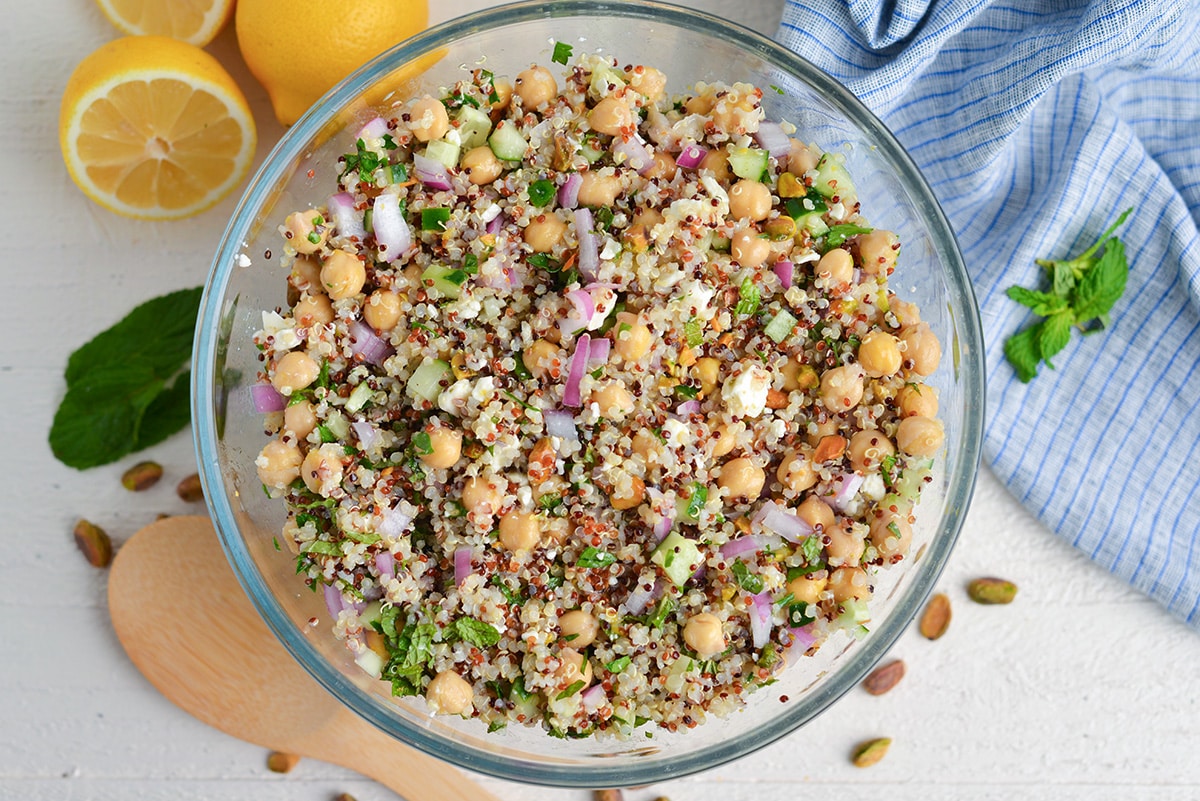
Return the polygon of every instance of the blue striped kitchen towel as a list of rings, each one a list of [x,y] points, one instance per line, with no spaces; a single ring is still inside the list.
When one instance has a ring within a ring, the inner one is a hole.
[[[1040,0],[788,0],[777,39],[839,79],[885,121],[923,170],[954,227],[979,298],[987,343],[988,399],[984,459],[1015,496],[1046,525],[1190,624],[1200,628],[1200,250],[1200,0],[1099,0],[1050,3]],[[1130,282],[1107,331],[1073,340],[1029,385],[1019,382],[1003,355],[1004,340],[1037,319],[1003,293],[1009,285],[1041,286],[1036,258],[1068,258],[1086,249],[1124,208],[1136,209],[1120,232],[1131,266]]]

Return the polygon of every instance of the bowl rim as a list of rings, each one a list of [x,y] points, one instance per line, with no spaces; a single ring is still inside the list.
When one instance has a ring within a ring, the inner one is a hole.
[[[377,728],[417,749],[458,766],[507,780],[562,787],[607,787],[641,785],[677,778],[724,764],[775,742],[814,718],[859,682],[900,636],[933,588],[958,537],[972,495],[981,452],[985,396],[982,330],[975,296],[951,226],[922,174],[891,132],[848,89],[796,53],[750,29],[707,13],[651,0],[528,0],[484,9],[434,26],[377,56],[331,89],[276,143],[247,186],[225,230],[207,280],[197,322],[191,388],[194,442],[207,504],[224,551],[243,590],[283,646],[326,691]],[[960,375],[966,405],[960,447],[947,457],[949,476],[942,529],[923,554],[926,567],[915,574],[904,599],[913,599],[908,614],[898,614],[901,606],[872,632],[873,648],[858,649],[821,690],[821,704],[794,704],[759,729],[680,755],[618,763],[598,759],[591,764],[538,762],[477,749],[356,701],[363,691],[332,665],[297,630],[272,593],[241,540],[221,476],[214,397],[215,373],[225,357],[219,348],[224,293],[256,211],[302,157],[307,145],[349,100],[402,64],[410,63],[443,45],[486,30],[534,20],[581,16],[647,20],[737,42],[739,47],[825,95],[827,99],[871,140],[910,189],[930,229],[934,247],[945,266],[952,322],[959,333],[953,367]]]

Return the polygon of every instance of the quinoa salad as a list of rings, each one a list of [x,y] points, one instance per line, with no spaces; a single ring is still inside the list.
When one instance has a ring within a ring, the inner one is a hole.
[[[941,360],[940,344],[917,310],[888,287],[901,248],[897,236],[868,222],[842,157],[805,140],[788,121],[767,119],[760,86],[704,83],[671,95],[663,72],[557,46],[551,61],[506,78],[475,68],[441,93],[402,100],[362,125],[327,199],[282,221],[281,283],[287,275],[288,305],[266,312],[254,339],[263,365],[252,396],[270,437],[256,460],[258,479],[290,512],[275,547],[294,554],[298,579],[323,595],[337,636],[365,672],[388,684],[394,697],[423,696],[432,713],[478,718],[490,731],[525,723],[562,738],[687,729],[741,708],[749,696],[838,632],[866,633],[875,575],[910,556],[914,506],[945,443],[936,390],[924,382]]]

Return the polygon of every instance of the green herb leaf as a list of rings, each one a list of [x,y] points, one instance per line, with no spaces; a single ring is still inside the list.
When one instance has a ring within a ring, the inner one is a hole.
[[[175,378],[170,387],[163,390],[154,398],[143,414],[132,451],[141,450],[163,441],[173,434],[187,427],[190,421],[190,371],[184,371]]]
[[[1033,379],[1037,374],[1037,367],[1040,360],[1040,353],[1039,340],[1042,323],[1035,325],[1009,337],[1005,342],[1004,351],[1006,358],[1016,371],[1019,380],[1026,383]]]
[[[823,544],[820,537],[813,535],[806,538],[801,545],[801,552],[805,559],[808,565],[819,564],[823,549]]]
[[[672,597],[664,595],[659,601],[654,612],[647,620],[647,625],[652,629],[658,629],[662,627],[667,619],[676,609],[676,603]]]
[[[677,396],[686,400],[691,400],[695,399],[699,396],[700,390],[699,388],[683,384],[679,384],[674,387],[674,391]]]
[[[860,226],[852,224],[837,224],[831,226],[825,236],[825,243],[827,247],[834,248],[843,244],[847,238],[851,236],[869,233],[873,231],[873,228]]]
[[[588,546],[581,554],[576,563],[577,567],[588,569],[606,567],[612,564],[616,561],[616,557],[610,553],[592,546]]]
[[[1105,244],[1104,253],[1094,265],[1086,271],[1078,283],[1073,304],[1076,323],[1082,324],[1109,313],[1126,288],[1128,276],[1128,266],[1123,243],[1113,237]]]
[[[687,504],[686,511],[688,518],[692,520],[697,520],[704,508],[708,498],[708,490],[707,486],[699,482],[693,482],[692,487],[692,492]]]
[[[563,42],[556,42],[554,48],[551,60],[556,63],[567,65],[573,53],[573,46]]]
[[[134,450],[143,416],[163,387],[163,381],[148,366],[113,363],[93,370],[70,386],[55,415],[49,437],[49,443],[54,454],[61,462],[77,469],[84,469],[112,462]]]
[[[540,208],[546,206],[553,200],[556,190],[553,182],[545,179],[539,179],[528,186],[528,193],[530,201],[533,205]]]
[[[613,660],[605,665],[605,668],[609,673],[616,674],[620,673],[626,669],[631,663],[631,657],[627,655]]]
[[[1067,298],[1058,295],[1031,290],[1020,286],[1010,286],[1006,291],[1006,295],[1011,299],[1030,309],[1039,316],[1047,316],[1058,313],[1068,307]]]
[[[557,695],[556,700],[562,700],[576,694],[586,686],[586,682],[583,680],[578,680]]]
[[[462,640],[478,648],[484,648],[496,645],[500,639],[500,633],[491,625],[471,617],[460,617],[454,621],[454,630]]]
[[[740,559],[735,559],[731,566],[731,571],[734,575],[735,579],[742,588],[755,595],[762,592],[764,586],[762,578],[756,574],[750,573],[748,568],[744,562]]]
[[[1041,359],[1045,361],[1048,367],[1054,369],[1051,358],[1065,348],[1069,341],[1072,319],[1069,311],[1062,311],[1046,319],[1040,326],[1037,342]]]

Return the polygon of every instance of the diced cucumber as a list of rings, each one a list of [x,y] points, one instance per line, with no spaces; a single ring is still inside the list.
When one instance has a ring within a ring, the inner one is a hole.
[[[598,100],[608,96],[625,85],[623,75],[610,66],[599,66],[592,71],[589,87],[589,92],[593,98]]]
[[[829,226],[824,220],[821,212],[811,212],[796,219],[797,231],[806,230],[811,236],[815,238],[823,235],[829,231]]]
[[[473,107],[464,105],[459,111],[457,116],[459,137],[462,147],[468,150],[485,144],[492,127],[491,121],[487,114],[480,110]]]
[[[789,336],[797,322],[796,318],[786,310],[782,310],[764,327],[764,333],[776,343],[780,343]]]
[[[911,509],[918,497],[926,477],[930,475],[934,460],[930,458],[923,458],[909,463],[903,469],[900,476],[895,482],[891,492],[880,501],[880,508],[887,509],[894,507],[903,511]]]
[[[424,156],[440,163],[448,169],[452,169],[457,166],[461,149],[459,145],[443,139],[429,141]]]
[[[813,188],[824,197],[838,196],[844,198],[855,196],[855,189],[849,174],[845,168],[840,157],[831,153],[825,153],[819,160],[815,168],[817,173]]]
[[[357,385],[351,393],[347,400],[345,407],[348,412],[357,412],[363,407],[370,398],[374,391],[364,382]]]
[[[498,158],[507,161],[522,161],[529,144],[514,124],[507,120],[503,120],[498,123],[488,139],[488,144]]]
[[[350,429],[349,424],[345,417],[340,411],[334,410],[329,413],[324,423],[325,426],[333,436],[339,440],[344,440],[348,437]]]
[[[437,290],[442,296],[453,299],[460,298],[463,284],[469,276],[462,268],[453,268],[439,264],[431,264],[422,274],[422,282],[427,284],[431,283],[433,288]]]
[[[682,587],[691,577],[701,563],[699,549],[696,543],[677,532],[671,532],[660,544],[651,556],[651,560],[659,565],[677,587]]]
[[[669,691],[673,693],[677,693],[681,691],[686,681],[686,674],[691,671],[695,665],[694,660],[686,656],[682,656],[673,662],[664,679],[664,687]]]
[[[441,381],[453,377],[451,366],[446,362],[438,359],[426,358],[414,371],[406,386],[407,395],[416,400],[436,401],[442,389],[440,385]]]
[[[742,178],[756,181],[761,180],[768,167],[769,154],[766,150],[754,148],[734,148],[729,157],[729,166],[736,175]]]
[[[586,140],[581,144],[580,153],[590,163],[594,163],[603,156],[604,152],[594,146],[594,140]]]
[[[385,665],[383,658],[373,650],[369,648],[364,648],[355,658],[356,664],[365,672],[373,678],[379,679],[382,671]]]

